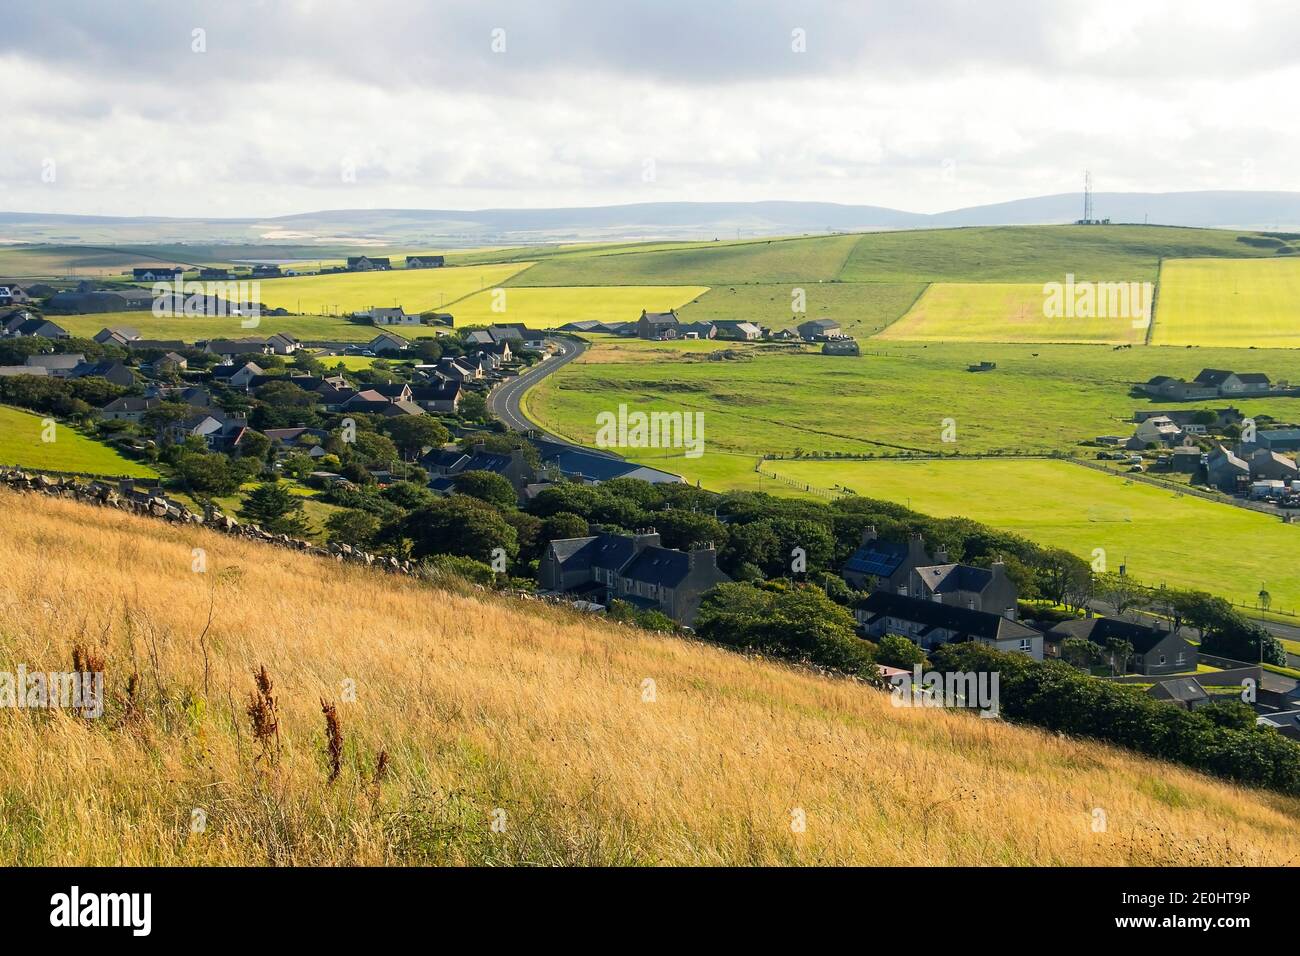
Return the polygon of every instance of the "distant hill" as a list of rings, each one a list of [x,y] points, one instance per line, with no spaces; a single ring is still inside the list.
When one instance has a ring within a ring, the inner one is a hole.
[[[381,209],[323,211],[260,219],[234,219],[85,216],[0,212],[0,240],[37,243],[315,243],[432,244],[442,247],[576,241],[662,239],[707,239],[957,226],[1066,223],[1081,217],[1081,195],[1069,193],[925,214],[876,206],[813,202],[673,202],[573,208],[456,210]],[[1300,227],[1300,192],[1207,191],[1172,193],[1097,193],[1094,202],[1096,216],[1122,222],[1208,227],[1283,229]]]

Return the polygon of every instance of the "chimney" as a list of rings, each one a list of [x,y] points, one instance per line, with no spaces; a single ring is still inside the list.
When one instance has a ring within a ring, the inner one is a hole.
[[[934,557],[935,563],[940,565],[949,563],[949,557],[946,549],[937,550]]]
[[[863,529],[860,545],[864,546],[878,539],[878,533],[875,525],[870,525]]]

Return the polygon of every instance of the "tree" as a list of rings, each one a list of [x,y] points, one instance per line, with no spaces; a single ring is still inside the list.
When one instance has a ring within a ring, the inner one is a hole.
[[[247,494],[238,515],[258,524],[264,529],[273,533],[301,537],[312,532],[303,510],[303,499],[294,495],[286,484],[278,482],[260,484]]]
[[[1064,658],[1075,666],[1087,670],[1091,664],[1099,660],[1102,655],[1101,648],[1093,642],[1085,638],[1066,638],[1062,643],[1062,651]]]
[[[516,507],[517,496],[514,488],[508,479],[498,473],[482,470],[470,470],[461,473],[455,477],[455,488],[457,492],[486,502],[503,511],[512,510]]]
[[[1145,606],[1148,600],[1147,590],[1129,576],[1112,573],[1097,574],[1096,579],[1096,597],[1113,607],[1117,616],[1122,617],[1130,611]]]
[[[367,549],[373,546],[381,525],[380,519],[375,515],[365,511],[349,508],[333,512],[325,522],[328,540],[330,543],[344,544]]]
[[[1111,637],[1106,640],[1106,650],[1112,665],[1112,673],[1120,675],[1127,673],[1127,665],[1134,652],[1134,648],[1131,642],[1123,638]]]
[[[462,555],[491,565],[497,548],[502,549],[509,560],[517,555],[518,545],[516,532],[491,505],[466,495],[455,494],[410,514],[402,524],[405,536],[412,542],[411,553],[417,558],[440,554]]]
[[[178,476],[186,488],[191,491],[214,496],[224,496],[232,494],[239,489],[241,476],[232,465],[231,460],[225,455],[214,453],[185,453],[180,456],[174,467]]]
[[[584,537],[588,535],[589,527],[587,520],[579,515],[569,512],[559,512],[542,520],[542,525],[538,538],[543,542],[573,538]]]
[[[388,420],[384,429],[396,445],[408,458],[416,458],[425,447],[438,447],[446,443],[450,437],[450,432],[435,418],[428,415],[413,415],[409,416],[399,416]]]
[[[1042,597],[1055,605],[1066,605],[1070,594],[1077,584],[1078,579],[1089,575],[1088,565],[1076,556],[1062,549],[1049,549],[1040,556],[1034,567],[1034,577],[1037,588]]]
[[[923,665],[927,662],[924,650],[911,640],[903,635],[885,635],[879,642],[876,654],[877,663],[894,667],[909,669],[916,665]]]

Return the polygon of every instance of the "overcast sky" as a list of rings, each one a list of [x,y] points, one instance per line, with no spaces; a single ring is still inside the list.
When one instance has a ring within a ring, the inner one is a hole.
[[[778,2],[774,0],[581,0],[438,2],[272,0],[44,0],[7,5],[0,30],[1,210],[126,215],[266,216],[323,209],[538,207],[671,200],[825,200],[927,212],[1077,189],[1088,167],[1099,190],[1297,189],[1300,7],[1270,0],[891,0],[887,2]]]

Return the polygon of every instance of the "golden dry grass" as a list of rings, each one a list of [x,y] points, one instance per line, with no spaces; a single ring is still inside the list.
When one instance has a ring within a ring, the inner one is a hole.
[[[101,720],[26,710],[0,711],[0,864],[680,863],[685,864],[1278,864],[1297,859],[1297,801],[1238,788],[1112,750],[957,713],[894,709],[882,693],[676,639],[656,636],[473,592],[458,593],[255,544],[63,501],[0,492],[0,668],[68,669],[74,642],[103,648],[111,705]],[[279,762],[261,763],[245,710],[255,668],[266,663],[281,713]],[[340,779],[331,785],[321,698],[337,703],[344,739]],[[211,663],[206,701],[200,635],[214,589],[217,609],[207,640]],[[142,717],[127,718],[123,695],[132,670],[140,675]],[[379,750],[392,759],[382,784],[372,782]],[[208,572],[191,571],[195,546],[207,550]],[[207,811],[206,831],[191,833],[192,809]],[[1108,830],[1092,832],[1093,808],[1106,811]],[[356,703],[344,703],[340,682],[356,681]],[[791,831],[796,808],[806,813],[806,832]],[[656,701],[642,700],[647,677],[656,684]],[[505,811],[503,833],[490,828],[497,808]]]

